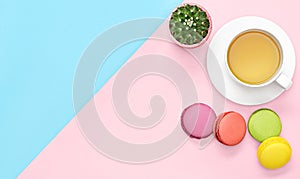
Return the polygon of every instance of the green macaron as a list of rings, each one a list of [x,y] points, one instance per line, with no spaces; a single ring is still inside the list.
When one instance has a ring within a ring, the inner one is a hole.
[[[275,137],[280,135],[282,128],[282,124],[280,118],[277,113],[270,109],[267,109],[263,108],[265,109],[260,109],[254,112],[250,117],[248,121],[248,130],[252,137],[256,140],[260,142],[261,142],[271,137]]]

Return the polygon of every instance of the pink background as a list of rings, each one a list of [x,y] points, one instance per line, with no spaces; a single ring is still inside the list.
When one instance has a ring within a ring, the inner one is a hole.
[[[285,167],[272,171],[262,168],[257,161],[256,152],[259,144],[247,133],[245,139],[240,145],[233,147],[225,147],[214,140],[205,150],[199,150],[193,141],[189,141],[176,152],[167,158],[153,163],[141,165],[132,165],[118,162],[110,159],[99,153],[91,146],[87,142],[81,133],[74,118],[62,131],[21,174],[19,178],[37,179],[42,178],[160,178],[216,178],[223,177],[232,179],[237,178],[254,179],[267,178],[290,179],[299,178],[300,174],[300,138],[298,126],[300,122],[298,113],[300,104],[300,98],[299,94],[300,88],[300,71],[297,65],[294,77],[294,84],[291,89],[272,102],[264,105],[251,107],[243,106],[227,101],[226,110],[238,111],[247,119],[254,110],[263,107],[274,109],[282,117],[283,128],[281,136],[287,139],[291,144],[293,151],[292,159]],[[178,121],[182,108],[180,98],[176,89],[168,80],[154,76],[148,76],[134,83],[129,100],[132,108],[137,115],[145,116],[149,113],[148,104],[150,98],[154,93],[163,96],[167,104],[167,111],[164,118],[159,125],[149,130],[139,130],[133,129],[123,124],[114,113],[111,101],[111,89],[114,77],[96,94],[95,99],[99,114],[107,128],[115,135],[124,140],[138,143],[155,141],[166,135],[174,128]],[[239,1],[235,0],[202,0],[199,4],[203,5],[211,14],[213,22],[212,37],[220,27],[229,21],[242,16],[251,15],[260,16],[272,20],[285,30],[293,42],[298,57],[300,50],[300,27],[297,22],[300,16],[299,9],[300,5],[298,1],[266,0]],[[169,56],[189,72],[196,84],[200,84],[197,89],[200,96],[200,102],[211,103],[211,86],[202,67],[198,65],[182,50],[174,45],[158,41],[148,40],[137,52],[132,58],[147,54],[156,53]],[[167,35],[165,23],[156,33],[161,33]],[[89,102],[83,110],[88,112]]]

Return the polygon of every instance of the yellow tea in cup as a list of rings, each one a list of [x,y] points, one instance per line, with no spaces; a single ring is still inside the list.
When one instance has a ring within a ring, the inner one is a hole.
[[[259,85],[267,82],[275,76],[281,65],[281,49],[277,41],[270,35],[262,31],[256,30],[249,30],[238,35],[231,43],[228,49],[227,54],[227,60],[228,66],[230,70],[237,79],[247,84],[254,85]]]

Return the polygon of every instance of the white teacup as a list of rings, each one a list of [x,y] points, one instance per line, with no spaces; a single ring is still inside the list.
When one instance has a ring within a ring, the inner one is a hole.
[[[261,29],[249,29],[236,35],[228,46],[226,52],[226,62],[227,70],[230,75],[236,82],[249,87],[263,87],[268,85],[276,81],[282,88],[286,90],[290,88],[293,82],[284,74],[282,66],[286,59],[283,56],[282,47],[280,43],[275,36],[271,34],[271,33]]]

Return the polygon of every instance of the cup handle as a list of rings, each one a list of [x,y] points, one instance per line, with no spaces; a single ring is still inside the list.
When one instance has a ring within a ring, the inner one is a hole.
[[[276,81],[280,86],[286,90],[287,90],[291,87],[293,82],[284,74],[280,74],[280,75],[276,80]]]

